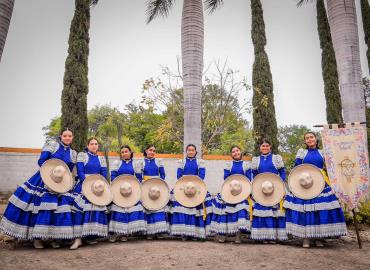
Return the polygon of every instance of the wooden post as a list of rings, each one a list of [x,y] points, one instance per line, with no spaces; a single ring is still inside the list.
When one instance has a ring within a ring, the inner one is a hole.
[[[359,248],[360,249],[362,249],[362,245],[361,238],[360,238],[358,226],[356,214],[355,210],[352,210],[354,221],[355,229],[357,237]]]

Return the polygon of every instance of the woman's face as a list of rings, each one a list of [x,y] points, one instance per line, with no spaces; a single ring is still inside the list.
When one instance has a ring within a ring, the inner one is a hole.
[[[127,148],[123,148],[124,149],[121,149],[120,153],[122,161],[123,160],[127,160],[131,159],[131,151]]]
[[[310,133],[309,133],[305,135],[304,140],[306,145],[310,148],[316,148],[317,140],[314,134]]]
[[[269,154],[271,150],[271,145],[267,143],[263,143],[262,145],[261,143],[260,149],[260,153],[264,155]]]
[[[99,146],[97,140],[93,139],[89,142],[88,147],[88,151],[95,154],[98,152],[98,148]]]
[[[67,130],[63,132],[60,137],[61,137],[61,140],[64,145],[71,145],[73,140],[73,135],[72,131]]]
[[[146,150],[145,149],[147,156],[147,158],[151,159],[155,157],[156,151],[155,147],[153,146],[151,147]]]
[[[234,160],[240,160],[242,159],[242,155],[241,151],[238,147],[234,147],[231,152],[231,155]]]
[[[188,157],[190,158],[194,158],[196,155],[196,150],[193,146],[189,146],[188,148],[187,146],[186,152]]]

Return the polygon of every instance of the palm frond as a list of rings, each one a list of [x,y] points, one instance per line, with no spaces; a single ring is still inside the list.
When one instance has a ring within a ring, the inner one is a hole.
[[[91,6],[93,6],[97,5],[99,0],[91,0]]]
[[[147,8],[146,12],[147,18],[147,23],[149,23],[158,16],[160,16],[164,17],[168,16],[169,12],[173,5],[175,1],[173,0],[150,0],[148,1],[147,2]]]
[[[299,0],[296,5],[297,7],[301,7],[303,4],[307,4],[307,3],[315,1],[316,0]]]
[[[213,13],[214,11],[223,5],[223,0],[205,0],[206,10],[208,10],[209,14]]]

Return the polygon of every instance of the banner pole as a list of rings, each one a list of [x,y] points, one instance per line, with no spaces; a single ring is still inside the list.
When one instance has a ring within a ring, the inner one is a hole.
[[[362,249],[362,244],[361,239],[359,233],[358,225],[357,220],[356,213],[353,209],[352,211],[354,220],[355,229],[357,237],[357,238],[359,249]]]

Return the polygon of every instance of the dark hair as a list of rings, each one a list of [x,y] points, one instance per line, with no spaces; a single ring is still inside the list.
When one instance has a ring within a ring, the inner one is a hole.
[[[237,145],[232,145],[230,148],[230,152],[229,150],[230,154],[234,148],[238,148],[241,152],[241,148]]]
[[[268,139],[264,138],[260,141],[259,146],[259,147],[263,146],[261,145],[265,143],[267,144],[271,147],[270,152],[271,154],[273,150],[272,149],[272,144]]]
[[[268,145],[272,146],[272,144],[268,139],[264,138],[264,140],[263,138],[259,144],[259,146],[260,146],[265,143],[270,144]]]
[[[303,138],[305,142],[305,138],[307,134],[311,134],[314,135],[314,136],[316,140],[316,147],[317,149],[321,148],[319,146],[319,139],[317,139],[317,137],[316,133],[312,132],[313,131],[309,131],[305,133],[304,134]],[[306,149],[309,149],[308,145],[304,142],[304,143],[306,147]]]
[[[73,135],[73,132],[70,128],[66,127],[65,127],[61,129],[59,135],[60,137],[65,131],[69,131],[72,132]]]
[[[88,138],[87,142],[87,146],[89,145],[92,140],[96,140],[99,146],[99,142],[98,139],[94,137],[89,137],[91,138]],[[86,147],[84,149],[85,152],[88,152],[88,147]]]
[[[65,131],[70,131],[72,134],[73,136],[73,132],[70,128],[66,127],[61,129],[57,138],[59,141],[60,142],[62,142],[61,136],[62,138],[62,136]]]
[[[143,153],[144,157],[147,157],[147,153],[146,152],[149,148],[154,147],[155,149],[155,145],[154,144],[150,144],[148,145],[144,148]]]
[[[237,145],[232,145],[230,148],[230,153],[232,153],[232,150],[235,148],[239,149],[241,152],[241,160],[243,156],[243,152],[242,152],[240,147]]]
[[[196,157],[198,152],[197,151],[196,145],[192,144],[188,144],[185,149],[187,151],[189,147],[194,147],[196,154],[195,152],[195,157]]]
[[[130,157],[130,159],[133,159],[134,153],[129,145],[122,145],[120,148],[120,158],[121,156],[121,150],[125,148],[129,150],[131,152]]]

